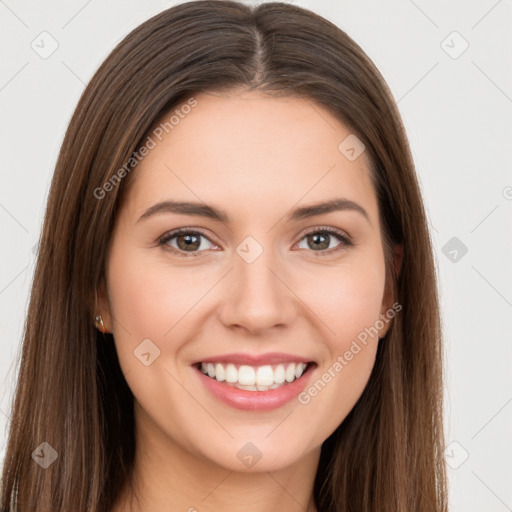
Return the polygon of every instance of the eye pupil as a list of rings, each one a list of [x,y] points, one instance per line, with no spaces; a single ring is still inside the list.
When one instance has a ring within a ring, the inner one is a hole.
[[[309,239],[313,239],[315,242],[313,246],[314,247],[322,249],[326,249],[329,247],[329,243],[328,238],[330,235],[316,233],[316,234],[311,235],[307,238]],[[320,238],[324,238],[328,242],[325,242],[315,243],[318,242]]]
[[[316,231],[312,231],[302,236],[301,241],[306,241],[307,248],[312,249],[319,256],[332,254],[333,251],[339,250],[354,245],[339,233],[333,233],[328,229],[317,229]],[[160,245],[168,245],[170,251],[182,256],[197,256],[204,252],[200,250],[201,244],[201,238],[208,240],[208,237],[198,232],[186,231],[179,231],[161,239]],[[330,242],[333,238],[339,241],[339,246],[333,250],[329,248]],[[173,251],[171,241],[178,246]]]
[[[199,238],[198,236],[190,234],[184,234],[186,235],[181,235],[177,236],[177,242],[181,249],[193,248],[196,249],[200,246],[200,242],[198,242]],[[183,240],[183,244],[179,242]],[[191,240],[195,238],[195,241]]]

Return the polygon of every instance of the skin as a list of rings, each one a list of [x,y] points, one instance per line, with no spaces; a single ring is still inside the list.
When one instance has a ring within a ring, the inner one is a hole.
[[[199,359],[232,352],[252,353],[285,352],[305,357],[318,363],[309,382],[313,383],[345,353],[359,334],[378,320],[394,303],[387,283],[377,199],[371,183],[366,153],[350,162],[337,147],[351,132],[324,107],[297,97],[276,98],[263,93],[237,90],[229,94],[196,94],[197,105],[141,162],[133,172],[131,186],[117,218],[108,253],[106,283],[100,291],[100,309],[107,331],[113,332],[121,367],[134,395],[137,445],[134,479],[139,502],[138,506],[127,487],[114,511],[201,511],[315,511],[312,493],[322,442],[339,426],[361,396],[374,364],[378,340],[376,336],[305,406],[295,399],[276,410],[261,412],[236,410],[218,401],[201,384],[191,363]],[[230,222],[168,212],[155,214],[138,222],[139,217],[152,205],[168,199],[205,202],[228,212]],[[368,218],[353,210],[336,211],[297,221],[284,220],[290,209],[340,197],[354,201],[366,210]],[[170,252],[169,245],[179,252],[178,236],[159,246],[159,237],[176,228],[194,228],[204,233],[192,250],[197,257]],[[355,243],[347,246],[330,234],[319,250],[307,235],[326,227],[338,228]],[[147,367],[134,354],[135,348],[147,338],[159,348],[161,354]],[[235,251],[247,236],[253,237],[264,251],[250,264]],[[255,465],[247,469],[236,454],[249,441],[263,454]],[[401,247],[395,248],[395,268],[400,269]],[[382,338],[392,322],[388,322],[378,333]]]

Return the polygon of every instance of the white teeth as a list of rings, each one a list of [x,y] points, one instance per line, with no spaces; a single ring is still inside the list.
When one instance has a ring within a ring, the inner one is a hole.
[[[292,382],[295,378],[295,366],[294,364],[290,364],[286,369],[285,374],[285,380],[288,382]]]
[[[255,382],[255,371],[253,367],[249,366],[241,365],[238,371],[238,383],[242,385],[249,386],[254,386]]]
[[[238,369],[234,364],[210,363],[201,363],[201,372],[220,382],[225,382],[239,389],[254,391],[264,391],[277,388],[286,383],[290,383],[302,376],[307,366],[307,363],[292,363],[254,367],[246,365],[241,365]]]
[[[257,384],[260,386],[268,386],[274,383],[274,373],[270,365],[258,367],[256,377]]]
[[[258,391],[257,387],[254,385],[242,385],[237,383],[233,386],[236,388],[249,391]]]
[[[224,368],[221,364],[217,363],[215,367],[215,378],[220,382],[224,381],[225,379],[225,372]]]
[[[278,384],[282,384],[285,380],[285,370],[283,365],[279,364],[276,368],[274,374],[274,382]]]
[[[302,364],[300,364],[296,366],[295,373],[295,378],[297,378],[297,379],[301,377],[305,368],[305,365],[303,368]]]
[[[236,368],[233,364],[228,364],[226,368],[226,373],[225,371],[226,378],[226,382],[231,383],[236,383],[238,379],[238,372]]]

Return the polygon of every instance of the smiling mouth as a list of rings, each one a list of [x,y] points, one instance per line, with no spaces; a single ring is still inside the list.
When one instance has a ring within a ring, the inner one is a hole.
[[[231,363],[213,362],[202,362],[195,365],[194,366],[205,375],[214,380],[222,383],[228,386],[247,391],[267,391],[279,388],[287,385],[299,379],[309,370],[317,364],[313,362],[291,362],[278,364],[257,366],[241,365]]]

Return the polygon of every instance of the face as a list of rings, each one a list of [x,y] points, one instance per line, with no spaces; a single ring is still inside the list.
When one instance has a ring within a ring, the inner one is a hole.
[[[270,97],[260,92],[235,92],[228,94],[196,94],[196,104],[165,130],[156,131],[149,151],[130,176],[133,181],[118,215],[108,254],[105,293],[101,308],[107,330],[113,333],[122,370],[133,393],[138,428],[162,455],[169,449],[233,471],[267,471],[287,467],[319,449],[323,441],[339,426],[361,395],[373,368],[378,342],[391,324],[382,320],[393,305],[385,283],[385,264],[377,200],[370,178],[366,152],[354,159],[354,153],[338,147],[352,133],[326,109],[305,99]],[[307,207],[338,200],[337,209],[312,210]],[[178,207],[170,203],[195,203]]]

